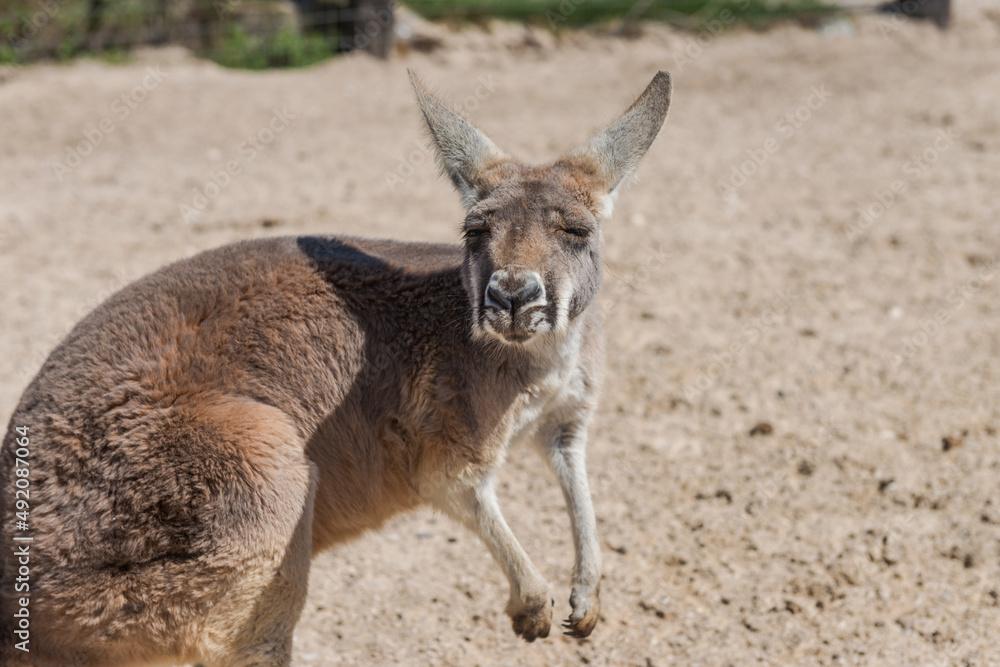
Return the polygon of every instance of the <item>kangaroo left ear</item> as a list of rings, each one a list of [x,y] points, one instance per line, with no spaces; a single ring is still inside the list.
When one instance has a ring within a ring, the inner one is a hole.
[[[407,69],[419,105],[437,148],[438,161],[442,170],[452,181],[459,193],[466,209],[470,208],[490,190],[491,181],[502,178],[503,166],[517,164],[512,158],[502,151],[482,132],[432,95],[416,77],[412,71]]]
[[[594,194],[608,197],[609,210],[616,190],[635,170],[664,123],[670,105],[672,86],[670,74],[660,70],[636,101],[615,121],[584,145],[570,152],[559,162],[584,168],[597,174],[600,191]]]

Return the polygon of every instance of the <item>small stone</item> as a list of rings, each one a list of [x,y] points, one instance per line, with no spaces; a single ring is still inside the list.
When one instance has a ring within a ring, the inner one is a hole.
[[[946,452],[956,448],[963,444],[963,439],[959,436],[945,436],[941,438],[942,450]]]

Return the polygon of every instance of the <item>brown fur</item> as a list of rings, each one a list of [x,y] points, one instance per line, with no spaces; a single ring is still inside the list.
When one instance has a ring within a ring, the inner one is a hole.
[[[581,454],[602,371],[600,330],[592,302],[600,280],[600,198],[614,188],[582,157],[534,170],[496,157],[479,161],[472,147],[460,158],[480,163],[456,170],[475,183],[467,225],[489,218],[489,237],[452,246],[322,237],[281,238],[237,243],[173,264],[125,288],[84,318],[50,356],[24,394],[11,420],[0,454],[0,540],[4,545],[0,586],[0,658],[3,665],[137,665],[201,661],[208,665],[288,665],[293,630],[305,600],[310,556],[374,528],[398,512],[429,502],[479,532],[511,578],[510,612],[515,630],[529,640],[547,635],[551,610],[547,591],[492,504],[490,480],[513,437],[532,436],[546,442],[573,512],[575,532],[593,524]],[[556,297],[543,315],[553,331],[536,335],[511,313],[510,330],[524,337],[524,345],[481,333],[481,294],[470,288],[501,267],[535,266],[550,293],[569,305],[564,330],[556,332]],[[28,426],[31,452],[30,654],[13,649],[14,575],[14,455],[17,426]],[[570,631],[585,637],[598,620],[599,557],[592,537],[578,557]],[[424,108],[437,139],[453,135],[454,126],[443,126]],[[593,230],[588,239],[565,235],[567,223]],[[669,96],[669,82],[653,92]],[[421,103],[433,99],[418,87]]]

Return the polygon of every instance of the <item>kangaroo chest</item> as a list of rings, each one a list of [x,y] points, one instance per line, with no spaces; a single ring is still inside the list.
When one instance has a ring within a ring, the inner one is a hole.
[[[557,426],[559,421],[565,418],[585,401],[585,389],[582,371],[579,364],[579,345],[573,344],[564,346],[550,368],[538,380],[527,387],[516,399],[511,411],[511,427],[508,438],[508,445],[529,439],[537,435],[541,427],[551,425]]]

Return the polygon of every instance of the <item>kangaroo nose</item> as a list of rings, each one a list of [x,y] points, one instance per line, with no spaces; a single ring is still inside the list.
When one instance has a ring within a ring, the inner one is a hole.
[[[486,290],[485,299],[486,306],[514,314],[521,309],[540,304],[544,299],[544,291],[538,274],[534,272],[524,272],[512,277],[505,271],[498,271],[492,275]]]

